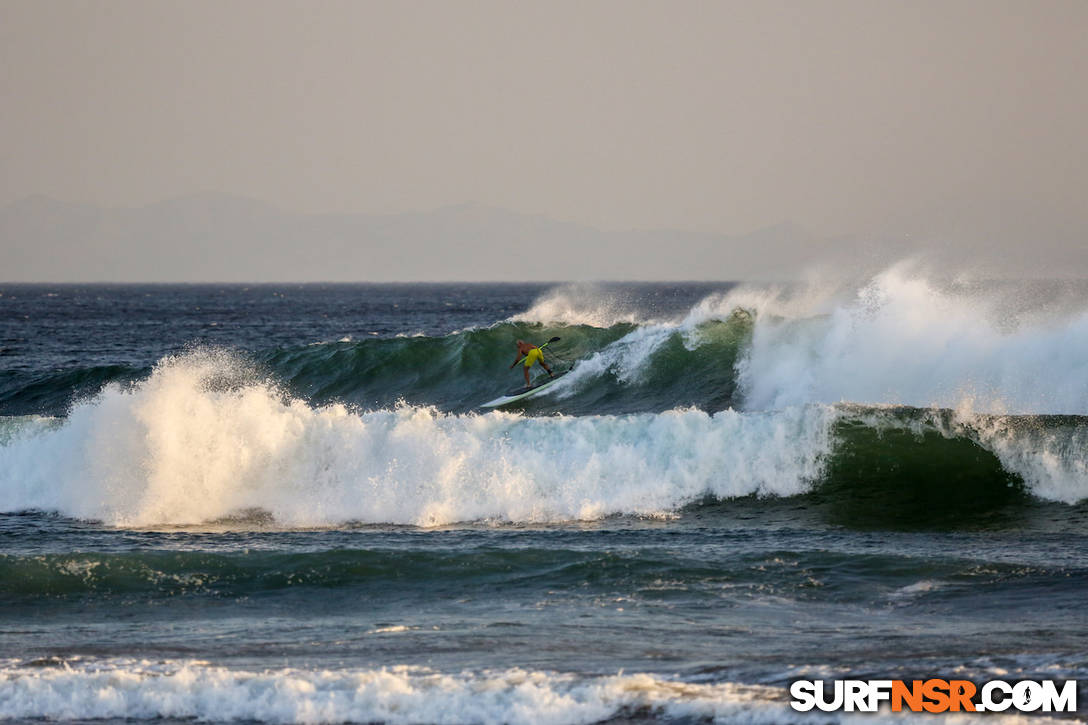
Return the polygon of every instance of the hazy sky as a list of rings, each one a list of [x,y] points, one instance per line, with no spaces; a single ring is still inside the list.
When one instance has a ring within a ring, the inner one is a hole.
[[[557,2],[114,1],[0,0],[0,205],[34,194],[107,205],[138,205],[205,190],[246,195],[297,212],[398,212],[472,201],[613,229],[666,227],[732,235],[787,220],[821,234],[890,230],[913,219],[950,216],[967,225],[1010,203],[1028,205],[1076,230],[1088,229],[1088,1],[944,0],[933,1]]]

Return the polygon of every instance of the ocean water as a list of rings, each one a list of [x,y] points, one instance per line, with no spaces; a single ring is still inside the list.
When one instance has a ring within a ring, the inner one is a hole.
[[[899,266],[853,284],[343,285],[112,286],[0,285],[0,720],[431,723],[826,722],[906,718],[795,714],[786,691],[796,678],[1088,679],[1088,283],[935,281]],[[548,362],[572,372],[547,392],[510,409],[486,412],[477,407],[518,383],[513,340],[552,338]]]

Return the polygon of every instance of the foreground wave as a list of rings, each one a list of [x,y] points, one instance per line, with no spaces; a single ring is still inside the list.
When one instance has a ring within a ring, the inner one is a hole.
[[[0,451],[0,510],[41,509],[123,525],[202,522],[254,507],[268,511],[282,524],[309,525],[348,521],[432,525],[471,520],[548,521],[594,518],[615,513],[655,514],[669,511],[707,493],[724,497],[758,493],[786,495],[799,492],[818,473],[820,456],[827,450],[831,411],[819,407],[801,408],[783,414],[745,415],[729,411],[712,416],[693,410],[654,415],[576,418],[525,418],[515,414],[451,415],[418,406],[359,413],[338,404],[316,409],[265,384],[247,382],[229,355],[203,354],[165,361],[147,381],[129,390],[110,386],[96,399],[76,406],[65,420],[20,419],[21,428]]]
[[[748,496],[788,496],[827,490],[846,500],[875,491],[901,497],[905,486],[924,507],[937,500],[1006,502],[1024,491],[1039,498],[1070,503],[1088,498],[1088,424],[1077,416],[996,416],[952,411],[812,404],[765,412],[674,410],[656,414],[568,417],[527,417],[512,413],[454,415],[417,405],[362,412],[337,404],[316,408],[255,377],[251,368],[225,352],[201,352],[162,361],[148,379],[131,387],[109,385],[99,396],[76,405],[66,419],[30,417],[0,419],[0,511],[43,510],[125,526],[201,523],[258,509],[288,527],[355,522],[432,526],[458,522],[556,522],[618,515],[664,516],[708,497],[717,500]]]
[[[253,671],[212,666],[198,661],[151,662],[138,660],[26,663],[16,660],[0,665],[0,718],[89,719],[179,719],[203,721],[406,723],[593,723],[615,718],[664,719],[729,717],[733,721],[780,722],[794,721],[781,688],[732,684],[690,684],[642,674],[590,677],[518,669],[477,673],[445,674],[419,667],[336,670],[268,669]]]
[[[790,708],[786,687],[722,682],[690,682],[649,673],[592,675],[519,669],[445,673],[423,667],[397,666],[374,669],[227,668],[196,660],[151,661],[121,658],[105,660],[0,660],[0,718],[103,720],[178,720],[207,722],[332,723],[479,723],[483,725],[518,722],[564,725],[610,722],[855,723],[857,715],[797,713]],[[925,716],[926,723],[967,722],[968,716],[958,714]],[[903,722],[901,714],[883,713],[865,716],[865,722]],[[987,714],[986,722],[1022,722],[1022,717]],[[1044,717],[1031,720],[1042,723],[1058,721]]]

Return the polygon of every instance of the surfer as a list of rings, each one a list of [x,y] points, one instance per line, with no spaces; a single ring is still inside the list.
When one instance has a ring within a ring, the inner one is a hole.
[[[544,361],[542,351],[539,347],[525,342],[520,339],[516,341],[518,356],[514,363],[510,367],[511,369],[515,366],[524,358],[524,366],[523,370],[527,389],[531,386],[530,379],[530,369],[534,363],[538,362],[544,370],[548,373],[549,377],[554,377],[552,371]]]

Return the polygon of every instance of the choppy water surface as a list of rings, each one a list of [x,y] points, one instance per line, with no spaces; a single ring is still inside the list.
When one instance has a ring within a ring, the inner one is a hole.
[[[1088,643],[1088,287],[1078,283],[936,283],[897,269],[853,286],[611,285],[0,286],[0,718],[405,722],[794,721],[784,690],[794,677],[1086,678]],[[509,410],[483,413],[477,406],[517,383],[513,340],[552,338],[548,361],[572,371],[548,393]]]

